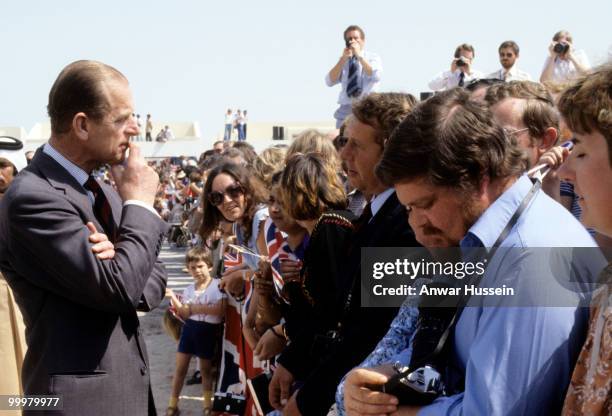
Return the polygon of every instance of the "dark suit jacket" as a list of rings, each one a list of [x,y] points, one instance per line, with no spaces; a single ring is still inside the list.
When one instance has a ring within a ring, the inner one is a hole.
[[[63,415],[136,415],[155,414],[150,385],[148,359],[136,312],[138,307],[149,310],[157,306],[163,299],[167,277],[163,266],[157,259],[166,225],[162,220],[144,208],[134,205],[123,206],[119,196],[111,187],[102,184],[103,190],[111,205],[119,236],[115,244],[116,253],[114,259],[101,261],[93,255],[88,238],[90,234],[85,225],[89,221],[93,221],[99,231],[103,229],[94,216],[92,204],[86,192],[66,170],[39,149],[30,165],[17,176],[0,204],[0,267],[13,291],[24,317],[28,347],[22,371],[25,394],[57,394],[63,396]]]
[[[408,222],[405,208],[401,205],[394,191],[388,198],[380,209],[368,224],[358,227],[352,242],[352,247],[346,262],[345,285],[348,291],[352,287],[352,300],[349,308],[342,321],[343,339],[339,346],[314,369],[300,389],[297,396],[297,403],[302,415],[326,415],[328,410],[333,403],[336,389],[342,377],[350,370],[364,360],[386,333],[392,321],[397,314],[399,308],[361,308],[361,287],[359,283],[361,278],[361,247],[420,247]],[[338,301],[339,307],[344,308],[345,300]],[[355,278],[357,284],[351,285]]]

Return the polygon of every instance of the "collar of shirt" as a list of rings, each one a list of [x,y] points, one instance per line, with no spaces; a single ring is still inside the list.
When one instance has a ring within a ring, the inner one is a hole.
[[[372,217],[374,217],[381,208],[386,201],[392,194],[394,192],[394,188],[388,188],[388,189],[377,195],[372,198],[370,207],[372,212]]]
[[[78,166],[69,160],[56,150],[53,146],[46,142],[43,147],[43,152],[49,156],[53,159],[65,169],[70,175],[74,177],[77,182],[82,186],[86,183],[90,175]]]
[[[95,203],[95,198],[94,194],[90,191],[84,188],[84,185],[87,181],[90,175],[78,166],[70,161],[66,158],[60,153],[51,145],[49,143],[45,143],[43,147],[43,152],[49,156],[53,159],[59,164],[85,189],[92,204]]]
[[[465,73],[464,80],[464,84],[466,85],[471,81],[477,79],[483,78],[483,76],[481,72],[474,70],[470,73],[472,74]],[[462,71],[460,69],[456,69],[453,73],[455,81],[458,83],[460,78],[460,75]]]
[[[518,72],[516,65],[514,65],[509,69],[511,70],[505,71],[505,69],[501,67],[500,74],[503,80],[503,76],[506,72],[507,73],[509,74],[511,78],[515,78],[517,76]]]
[[[526,175],[522,175],[516,182],[491,204],[468,231],[466,235],[460,242],[460,247],[471,247],[480,246],[488,248],[492,247],[503,230],[520,205],[523,199],[533,185],[530,179]]]

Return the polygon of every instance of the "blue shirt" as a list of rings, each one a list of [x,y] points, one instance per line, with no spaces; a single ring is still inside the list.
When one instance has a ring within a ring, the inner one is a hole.
[[[419,416],[440,415],[536,415],[560,412],[575,362],[584,340],[587,326],[588,308],[570,307],[467,307],[463,311],[455,329],[452,361],[465,378],[465,391],[448,397],[441,397],[419,411]],[[566,209],[539,190],[500,247],[597,247],[586,230]],[[461,243],[462,248],[478,246],[491,248],[533,184],[523,175],[487,209],[471,228]],[[495,255],[491,260],[483,281],[483,286],[491,287],[509,283],[523,287],[546,278],[554,283],[554,274],[542,276],[543,269],[539,268],[536,275],[534,259],[524,258],[516,250],[505,256]],[[602,257],[602,264],[578,265],[592,269],[584,271],[595,276],[604,265]],[[540,257],[536,260],[540,265],[552,259]]]
[[[401,354],[405,358],[401,361],[409,361],[411,353],[411,341],[416,329],[418,317],[418,301],[413,297],[408,297],[401,306],[397,316],[396,316],[391,324],[389,331],[377,345],[373,351],[362,363],[357,366],[363,368],[370,368],[391,362],[398,361],[397,357]],[[344,387],[346,374],[338,385],[335,397],[338,415],[342,416],[346,414],[344,406]]]
[[[372,69],[372,74],[368,75],[363,69],[360,62],[357,60],[358,70],[358,81],[362,91],[359,97],[353,98],[349,97],[346,92],[348,84],[349,60],[345,62],[338,80],[332,81],[328,73],[325,78],[326,85],[330,87],[340,82],[342,87],[338,100],[338,104],[343,105],[350,105],[354,101],[376,91],[382,75],[382,63],[380,58],[377,54],[366,51],[363,51],[363,58],[368,62]]]

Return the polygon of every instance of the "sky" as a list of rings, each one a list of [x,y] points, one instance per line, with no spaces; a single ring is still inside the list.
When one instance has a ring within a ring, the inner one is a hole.
[[[473,44],[477,53],[473,67],[488,74],[499,68],[497,48],[502,41],[513,39],[521,48],[519,67],[538,79],[553,34],[562,28],[572,32],[576,49],[584,49],[592,64],[605,62],[612,53],[611,0],[558,1],[514,0],[510,2],[473,0],[465,1],[298,1],[208,1],[204,0],[96,1],[20,1],[0,0],[0,34],[3,63],[0,67],[0,126],[21,126],[28,130],[37,122],[47,120],[46,107],[49,89],[63,67],[76,59],[95,59],[114,66],[126,75],[132,88],[136,112],[142,114],[151,113],[155,121],[198,121],[203,138],[212,139],[222,134],[224,112],[229,108],[248,109],[250,122],[289,122],[328,121],[332,123],[340,86],[326,87],[324,77],[340,57],[343,47],[342,32],[350,24],[360,25],[366,33],[366,49],[379,54],[384,65],[380,91],[403,91],[418,95],[435,75],[449,67],[455,47],[464,42]]]

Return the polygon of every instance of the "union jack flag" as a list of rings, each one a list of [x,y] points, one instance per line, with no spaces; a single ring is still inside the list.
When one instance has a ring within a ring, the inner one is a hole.
[[[262,363],[254,356],[251,348],[244,338],[242,328],[247,315],[253,291],[251,281],[245,281],[245,299],[240,303],[230,296],[226,305],[224,332],[222,346],[222,353],[218,386],[218,391],[242,395],[246,398],[246,416],[257,416],[257,411],[246,385],[247,378],[253,378],[263,372]],[[243,255],[239,252],[225,252],[224,257],[224,263],[225,269],[243,266]],[[230,416],[226,413],[221,414],[225,416]]]
[[[286,234],[278,230],[270,218],[269,217],[264,226],[266,243],[271,264],[272,275],[274,286],[279,297],[288,303],[288,299],[285,298],[283,294],[284,280],[282,274],[280,273],[281,265],[281,261],[284,259],[298,260],[298,259],[289,246],[286,240],[287,236]]]
[[[224,268],[227,269],[232,267],[241,266],[243,262],[242,258],[242,254],[239,252],[235,252],[227,251],[224,255]]]

